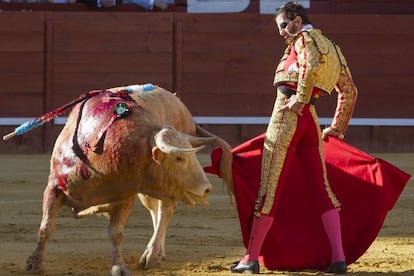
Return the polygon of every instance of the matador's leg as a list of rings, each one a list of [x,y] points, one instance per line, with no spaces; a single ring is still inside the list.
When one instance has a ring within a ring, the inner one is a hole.
[[[273,223],[274,215],[269,212],[274,209],[275,195],[278,182],[282,172],[282,168],[290,162],[292,152],[290,152],[293,137],[296,131],[297,121],[297,114],[289,111],[278,111],[279,107],[285,104],[287,97],[282,93],[278,91],[278,93],[273,112],[267,129],[263,152],[262,163],[262,176],[260,189],[257,198],[255,208],[255,215],[253,219],[252,227],[248,247],[244,256],[241,260],[232,270],[236,272],[250,270],[258,272],[258,265],[257,261],[259,256],[262,245],[267,234]]]
[[[275,199],[276,192],[282,171],[282,168],[290,162],[290,157],[289,149],[292,148],[292,141],[296,131],[297,123],[297,113],[286,111],[281,112],[277,109],[286,103],[287,97],[282,93],[279,90],[273,111],[266,133],[263,151],[262,159],[261,182],[255,208],[256,216],[258,213],[269,214],[273,207]]]

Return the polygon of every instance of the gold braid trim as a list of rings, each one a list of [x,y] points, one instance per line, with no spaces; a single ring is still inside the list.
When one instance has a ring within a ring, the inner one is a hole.
[[[358,91],[352,79],[349,69],[344,67],[342,71],[338,82],[335,88],[338,93],[337,99],[337,103],[335,112],[331,126],[334,129],[342,133],[346,131],[354,109],[358,94]]]
[[[328,180],[326,166],[323,149],[323,143],[322,139],[319,139],[319,146],[318,146],[320,158],[323,170],[323,177],[326,191],[334,207],[340,209],[341,205],[339,201],[336,196],[332,190]],[[321,130],[319,126],[318,119],[318,117],[314,106],[310,106],[310,112],[313,118],[313,119],[316,123],[315,125],[317,129],[318,137],[321,137]]]
[[[260,187],[255,207],[255,213],[257,217],[260,213],[265,214],[269,214],[273,206],[280,175],[290,144],[295,132],[297,123],[297,115],[293,112],[277,112],[277,109],[285,103],[286,97],[284,94],[279,91],[277,97],[271,118],[266,132],[266,136],[263,150],[262,163],[262,174]],[[264,198],[264,203],[260,211],[260,208]]]

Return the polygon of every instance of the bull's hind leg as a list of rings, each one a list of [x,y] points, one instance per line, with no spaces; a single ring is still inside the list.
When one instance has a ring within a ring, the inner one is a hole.
[[[111,276],[124,276],[131,275],[124,260],[122,254],[122,242],[124,238],[124,234],[123,233],[125,225],[131,213],[135,201],[135,197],[131,197],[133,198],[128,199],[121,203],[115,205],[110,208],[109,212],[110,216],[109,235],[112,241],[113,246],[112,257],[112,263]]]
[[[62,207],[63,195],[61,191],[55,188],[48,185],[44,191],[43,198],[43,202],[42,213],[43,211],[42,219],[38,233],[38,238],[37,245],[31,256],[28,257],[26,261],[26,272],[38,272],[43,270],[43,262],[45,251],[46,242],[50,237],[54,231],[56,227],[56,221],[58,213],[61,207]]]
[[[124,201],[114,201],[114,202],[98,205],[92,206],[82,210],[78,212],[75,210],[73,210],[73,214],[75,218],[82,218],[93,215],[101,213],[110,213],[110,210],[119,205],[125,204],[124,203]]]

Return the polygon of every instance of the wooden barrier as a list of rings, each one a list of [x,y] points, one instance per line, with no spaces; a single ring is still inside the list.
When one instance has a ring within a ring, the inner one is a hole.
[[[284,43],[276,32],[272,16],[253,13],[229,14],[189,14],[181,12],[92,12],[86,11],[56,12],[44,11],[22,12],[0,12],[0,56],[2,61],[0,65],[0,118],[36,117],[66,103],[89,90],[139,83],[153,83],[176,92],[195,116],[270,116],[276,91],[272,85],[274,70],[284,48]],[[406,26],[414,26],[414,17],[409,15],[315,15],[311,16],[314,23],[341,46],[347,58],[360,93],[353,118],[414,118],[413,99],[411,83],[414,38],[414,31]],[[348,132],[348,142],[370,151],[412,151],[414,147],[414,128],[409,126],[353,125]],[[62,126],[51,123],[25,135],[0,143],[0,153],[31,153],[50,152],[56,137]],[[211,130],[235,145],[266,130],[266,124],[217,124],[203,124]],[[318,109],[321,117],[332,117],[336,95],[318,101]],[[4,135],[17,125],[2,125],[0,129]]]

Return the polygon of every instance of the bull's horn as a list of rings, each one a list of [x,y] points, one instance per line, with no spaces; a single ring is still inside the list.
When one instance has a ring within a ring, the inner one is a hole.
[[[204,137],[194,136],[187,134],[183,134],[190,142],[193,145],[203,145],[209,143],[210,143],[216,140],[216,137]]]
[[[201,146],[196,148],[179,148],[170,144],[169,141],[168,134],[169,132],[171,136],[171,132],[172,128],[168,127],[160,130],[155,136],[155,143],[158,148],[163,152],[168,154],[173,153],[179,153],[183,154],[190,153],[194,153],[202,149],[205,146]]]

